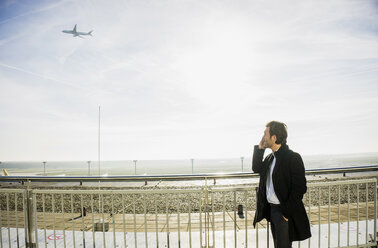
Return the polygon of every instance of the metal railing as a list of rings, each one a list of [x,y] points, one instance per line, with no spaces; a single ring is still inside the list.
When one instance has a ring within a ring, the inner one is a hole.
[[[101,181],[102,182],[133,181],[178,181],[182,180],[186,181],[193,180],[218,179],[245,178],[259,178],[259,173],[243,172],[234,172],[232,173],[209,173],[183,174],[161,175],[131,175],[109,176],[42,176],[38,175],[32,176],[28,175],[22,176],[0,176],[0,181],[9,181],[15,182],[19,181],[30,182],[95,182]],[[305,171],[306,175],[339,174],[347,175],[361,172],[366,173],[378,171],[378,165],[371,165],[369,166],[360,166],[336,168],[316,169],[310,169]]]
[[[170,188],[160,189],[151,188],[130,190],[66,189],[32,189],[29,182],[26,189],[1,189],[0,202],[1,247],[151,247],[274,247],[269,232],[269,223],[262,221],[254,229],[252,225],[256,202],[256,184],[236,186],[232,185],[209,185],[205,179],[204,186],[190,188],[174,189]],[[303,199],[311,223],[312,239],[294,243],[292,247],[377,247],[377,178],[369,179],[308,183],[308,189]]]

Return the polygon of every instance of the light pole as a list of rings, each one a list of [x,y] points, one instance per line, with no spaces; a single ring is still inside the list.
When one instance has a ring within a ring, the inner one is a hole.
[[[136,171],[136,166],[137,160],[133,160],[134,164],[134,168],[135,176],[137,174]]]
[[[90,165],[91,161],[87,161],[88,165],[88,176],[90,176]]]
[[[193,159],[189,159],[191,160],[192,170],[192,174],[194,174],[194,159],[192,158]]]
[[[44,167],[44,176],[46,176],[46,161],[43,161]]]
[[[99,177],[101,175],[100,168],[100,116],[101,108],[99,105],[99,110],[98,119],[99,123],[98,121],[98,173]]]
[[[241,161],[241,165],[242,171],[243,173],[243,163],[244,157],[240,157]]]

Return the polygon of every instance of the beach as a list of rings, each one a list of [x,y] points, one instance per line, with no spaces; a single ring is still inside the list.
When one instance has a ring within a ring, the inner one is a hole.
[[[161,175],[184,174],[188,175],[192,174],[213,173],[229,173],[244,172],[251,173],[252,158],[246,155],[242,161],[240,157],[236,158],[225,158],[209,159],[203,158],[193,159],[193,167],[190,159],[143,160],[141,159],[135,163],[131,160],[107,161],[101,161],[100,169],[97,161],[81,161],[46,161],[44,165],[42,161],[2,161],[0,169],[6,169],[11,175],[60,176],[85,176],[89,175],[94,176],[103,175],[101,176],[124,175]],[[360,154],[309,155],[302,155],[306,170],[332,168],[344,168],[360,166],[378,165],[378,153],[364,153]],[[265,155],[269,154],[271,152],[266,152]]]

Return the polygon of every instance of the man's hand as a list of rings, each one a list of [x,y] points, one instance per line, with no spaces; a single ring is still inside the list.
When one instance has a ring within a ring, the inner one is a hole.
[[[264,144],[264,136],[263,136],[259,144],[259,149],[265,149],[266,148]]]
[[[284,216],[282,216],[285,221],[288,222],[288,219]]]

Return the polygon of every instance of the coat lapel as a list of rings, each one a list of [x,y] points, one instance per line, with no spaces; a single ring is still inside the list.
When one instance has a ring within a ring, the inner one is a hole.
[[[286,153],[286,151],[288,148],[288,146],[287,145],[283,145],[279,150],[276,156],[276,163],[272,174],[272,178],[275,178],[275,176],[277,172],[278,171],[279,171],[281,164],[281,162]]]
[[[269,171],[271,164],[274,158],[272,154],[270,154],[268,158],[267,156],[267,164],[264,169],[264,182],[266,182],[266,181]]]
[[[273,186],[274,184],[274,179],[276,174],[280,167],[281,163],[281,159],[279,157],[275,159],[277,160],[276,161],[275,166],[272,174]]]

